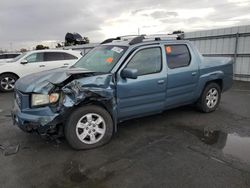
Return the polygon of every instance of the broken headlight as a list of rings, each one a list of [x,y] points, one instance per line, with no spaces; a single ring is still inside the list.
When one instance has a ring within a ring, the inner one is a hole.
[[[57,102],[59,98],[59,94],[57,93],[52,93],[48,95],[44,94],[32,94],[31,101],[32,106],[40,106],[48,104],[52,104]]]

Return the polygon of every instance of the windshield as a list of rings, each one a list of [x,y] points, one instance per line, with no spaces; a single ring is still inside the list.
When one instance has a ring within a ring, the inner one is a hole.
[[[119,60],[125,52],[127,49],[128,48],[124,46],[106,45],[102,45],[104,46],[99,46],[95,48],[88,53],[77,62],[73,67],[82,68],[88,69],[88,70],[96,72],[101,72],[106,73],[110,72],[115,65]]]
[[[27,54],[27,52],[23,53],[19,55],[13,59],[8,62],[14,62],[19,60]]]

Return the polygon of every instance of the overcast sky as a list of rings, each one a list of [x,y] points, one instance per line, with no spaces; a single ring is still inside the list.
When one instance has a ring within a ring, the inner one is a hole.
[[[167,33],[176,30],[192,31],[206,29],[244,25],[250,24],[250,0],[126,0],[122,1],[112,0],[73,0],[0,0],[0,49],[11,49],[31,48],[40,43],[51,45],[60,41],[64,41],[64,37],[67,32],[77,32],[84,36],[88,36],[91,42],[98,42],[108,37],[111,37],[128,34],[137,34],[139,27],[141,33],[145,34],[160,33]]]

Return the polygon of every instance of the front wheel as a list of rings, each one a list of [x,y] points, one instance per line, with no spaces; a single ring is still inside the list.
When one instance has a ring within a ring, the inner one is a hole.
[[[7,73],[0,75],[0,91],[5,92],[10,92],[14,90],[15,82],[17,81],[18,77],[13,74]]]
[[[98,106],[92,105],[88,105],[84,107],[81,107],[73,112],[66,123],[65,128],[65,136],[67,140],[71,147],[75,149],[89,149],[97,147],[106,144],[111,138],[113,134],[113,122],[111,117],[109,113],[104,109]]]
[[[219,104],[221,96],[221,90],[220,86],[216,83],[211,83],[207,85],[203,91],[202,96],[201,94],[199,101],[198,99],[197,105],[198,109],[202,111],[202,112],[206,112],[206,113],[210,112],[215,111]]]

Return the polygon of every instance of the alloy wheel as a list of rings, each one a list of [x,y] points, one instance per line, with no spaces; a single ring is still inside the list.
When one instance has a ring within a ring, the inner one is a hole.
[[[81,117],[76,126],[76,132],[78,139],[82,142],[86,144],[94,144],[98,142],[102,139],[105,134],[106,128],[106,124],[104,120],[99,114],[93,113],[90,113],[86,114],[82,117]]]
[[[15,82],[16,80],[14,78],[10,77],[6,77],[2,78],[2,79],[0,83],[2,88],[7,91],[10,91],[14,89]]]
[[[208,92],[206,96],[206,103],[208,108],[210,108],[210,109],[215,107],[218,102],[219,96],[218,92],[216,88],[211,88]]]

